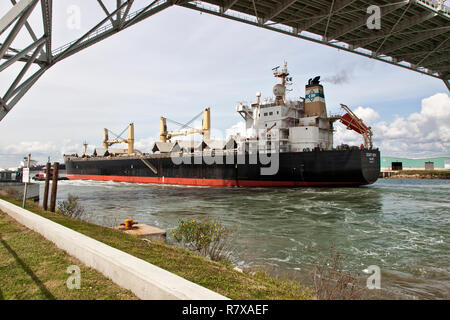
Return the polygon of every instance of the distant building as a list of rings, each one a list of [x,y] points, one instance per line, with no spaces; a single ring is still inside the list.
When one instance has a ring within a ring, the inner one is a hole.
[[[387,157],[381,156],[381,171],[400,170],[450,170],[450,157],[441,157],[429,158],[413,159],[393,157]]]
[[[6,170],[0,170],[0,181],[11,181],[16,179],[16,171]]]

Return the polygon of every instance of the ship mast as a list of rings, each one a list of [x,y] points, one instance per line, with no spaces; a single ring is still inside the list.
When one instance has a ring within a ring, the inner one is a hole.
[[[275,95],[278,102],[283,102],[283,105],[286,101],[286,86],[291,84],[290,82],[292,81],[292,77],[289,77],[289,73],[287,67],[287,62],[285,62],[284,65],[283,69],[279,70],[279,66],[272,69],[273,71],[274,76],[281,79],[281,84],[275,85],[273,90]]]
[[[287,69],[287,62],[285,62],[284,65],[283,69],[280,72],[278,69],[279,67],[274,68],[274,76],[280,78],[281,78],[281,83],[284,87],[286,84],[286,80],[289,75],[289,73]]]

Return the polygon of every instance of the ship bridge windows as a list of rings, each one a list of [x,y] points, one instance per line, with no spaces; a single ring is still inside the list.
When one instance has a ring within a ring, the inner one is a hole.
[[[274,111],[269,111],[271,112],[265,112],[264,111],[263,116],[267,117],[268,116],[272,116],[274,115]],[[276,114],[278,115],[281,113],[278,111],[276,111]]]

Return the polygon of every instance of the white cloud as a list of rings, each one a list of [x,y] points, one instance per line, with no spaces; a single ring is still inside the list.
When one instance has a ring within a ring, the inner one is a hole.
[[[376,111],[369,107],[360,106],[354,110],[355,114],[372,127],[374,146],[379,148],[384,155],[419,157],[435,155],[448,155],[450,150],[450,97],[444,93],[439,93],[422,100],[421,112],[413,113],[406,117],[396,117],[392,122],[382,121],[375,122],[380,116]],[[0,154],[9,156],[3,159],[3,166],[16,166],[20,160],[30,152],[33,158],[44,163],[49,155],[52,161],[63,161],[62,154],[82,153],[83,147],[82,143],[76,143],[69,139],[58,142],[24,141],[17,143],[11,143],[0,147]],[[338,122],[335,126],[334,146],[342,143],[359,146],[363,141],[363,137],[348,128]],[[158,140],[157,135],[150,137],[135,140],[135,148],[143,152],[149,152],[154,142]],[[238,134],[246,135],[245,124],[242,120],[225,130],[225,137]],[[213,129],[211,137],[215,139],[223,139],[224,135],[221,130]],[[89,144],[87,152],[92,152],[95,146]],[[197,121],[192,126],[200,128],[201,122]],[[176,139],[192,139],[192,136],[188,137],[181,136]],[[196,135],[193,139],[200,140],[200,136]]]
[[[53,153],[59,150],[54,144],[48,142],[32,141],[25,141],[15,144],[10,144],[3,148],[5,152],[12,154],[18,154],[37,153],[35,152],[44,153]]]
[[[343,144],[354,145],[355,145],[359,146],[363,141],[363,140],[362,136],[351,130],[345,129],[347,128],[343,125],[339,123],[340,124],[335,124],[334,145],[335,146]]]
[[[369,107],[365,108],[360,106],[354,110],[354,113],[366,123],[371,123],[375,120],[377,120],[380,116],[376,111]]]
[[[238,135],[245,136],[246,134],[246,126],[244,122],[243,121],[239,121],[239,122],[235,124],[231,127],[227,129],[226,130],[226,137],[234,136],[240,134]]]
[[[377,112],[370,108],[358,107],[354,112],[372,127],[374,141],[374,145],[379,148],[385,154],[401,156],[446,155],[450,150],[450,99],[446,93],[439,93],[422,100],[421,112],[413,113],[406,117],[397,116],[392,122],[382,121],[374,123],[372,122],[380,117]],[[341,125],[336,126],[335,144],[345,143],[349,144],[358,145],[362,142],[361,136],[351,131],[346,129]]]
[[[0,154],[3,156],[2,159],[6,166],[17,166],[23,157],[30,153],[33,160],[36,160],[41,163],[46,163],[49,157],[52,162],[56,161],[61,162],[63,161],[63,154],[70,154],[82,152],[83,148],[82,144],[78,143],[74,143],[70,140],[64,140],[60,142],[23,141],[18,143],[12,143],[0,146]]]
[[[142,152],[150,152],[151,149],[155,141],[158,141],[153,137],[148,137],[150,138],[145,138],[137,140],[134,145],[135,149],[137,149]]]
[[[334,137],[334,145],[336,146],[342,144],[354,145],[359,146],[363,141],[362,136],[352,130],[349,130],[343,125],[338,122],[335,126],[336,131]],[[376,111],[369,107],[365,107],[359,106],[353,111],[358,117],[362,119],[365,124],[370,125],[376,120],[380,117]]]

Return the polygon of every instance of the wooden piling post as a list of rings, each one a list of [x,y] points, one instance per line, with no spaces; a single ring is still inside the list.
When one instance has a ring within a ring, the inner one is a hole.
[[[52,191],[51,189],[51,193],[50,210],[52,212],[55,212],[56,205],[57,185],[59,169],[59,163],[57,162],[55,162],[53,168]]]
[[[46,173],[44,190],[43,207],[44,211],[48,209],[48,196],[49,190],[50,176],[50,172],[51,164],[48,162],[46,165]]]

